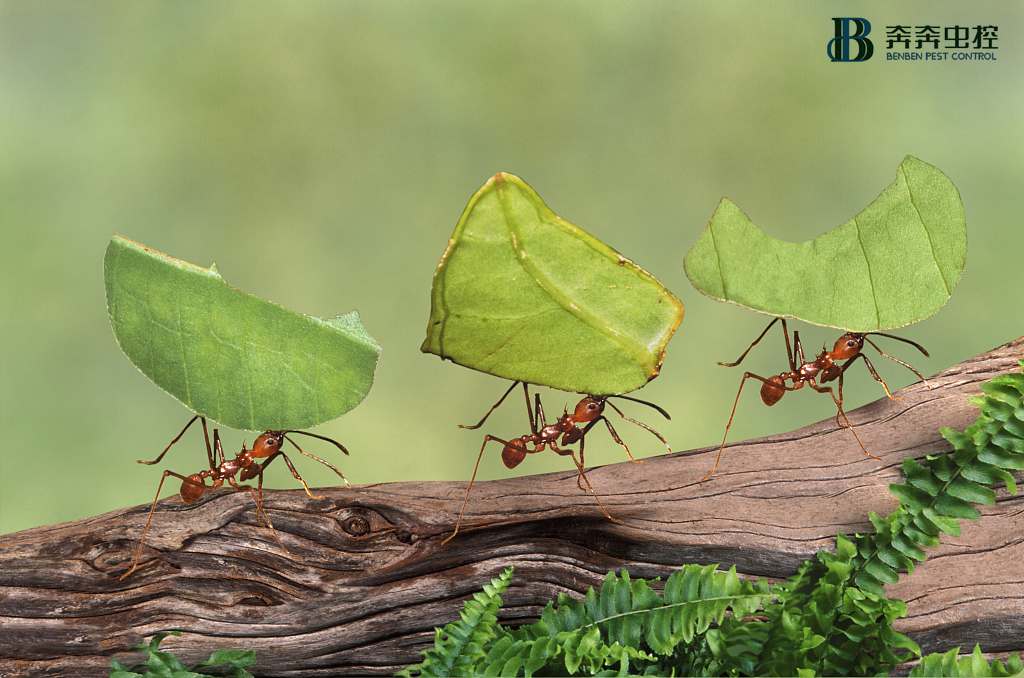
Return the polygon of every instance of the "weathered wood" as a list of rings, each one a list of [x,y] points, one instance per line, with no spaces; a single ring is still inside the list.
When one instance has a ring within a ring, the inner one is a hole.
[[[794,572],[800,562],[834,543],[835,534],[871,531],[868,510],[884,515],[896,505],[887,484],[899,481],[901,458],[949,450],[938,427],[966,428],[978,414],[965,398],[979,392],[976,384],[1013,369],[1024,356],[1024,337],[930,378],[931,390],[919,383],[900,391],[901,402],[882,399],[848,414],[865,446],[884,461],[871,460],[832,419],[791,433],[729,445],[715,477],[699,485],[717,450],[708,448],[594,469],[587,474],[619,526],[604,518],[593,499],[575,490],[576,471],[477,483],[459,536],[443,547],[440,541],[452,531],[467,485],[462,482],[404,483],[323,490],[326,499],[310,500],[301,490],[268,492],[264,504],[285,545],[303,559],[290,559],[257,521],[249,494],[214,490],[188,508],[177,497],[160,502],[138,571],[119,582],[134,557],[150,506],[138,506],[83,520],[5,535],[2,540],[0,675],[106,675],[111,655],[128,664],[138,658],[127,650],[154,632],[176,629],[186,633],[163,644],[187,661],[202,661],[214,648],[239,647],[257,649],[259,676],[310,676],[389,673],[418,659],[417,653],[433,641],[432,629],[456,618],[463,601],[509,564],[516,566],[516,579],[504,598],[503,620],[523,623],[536,617],[545,602],[561,592],[579,595],[610,571],[626,568],[636,577],[664,577],[682,563],[735,563],[745,576],[779,578]],[[966,523],[960,538],[945,537],[916,572],[888,590],[908,603],[909,613],[896,627],[915,638],[927,652],[980,643],[985,652],[1024,651],[1024,498],[1002,491],[980,521]]]

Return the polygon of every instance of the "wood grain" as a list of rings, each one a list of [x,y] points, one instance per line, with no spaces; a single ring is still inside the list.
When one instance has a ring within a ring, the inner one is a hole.
[[[865,457],[851,435],[830,419],[790,433],[728,445],[717,474],[703,484],[695,482],[711,467],[717,448],[707,448],[593,469],[587,474],[619,526],[605,519],[593,499],[575,490],[575,471],[477,483],[459,535],[445,546],[440,543],[452,531],[465,491],[465,482],[400,483],[324,489],[325,499],[311,501],[302,490],[266,492],[265,507],[286,546],[302,559],[288,558],[265,527],[257,526],[253,502],[246,492],[212,491],[188,508],[176,497],[159,502],[138,571],[119,582],[134,557],[150,506],[146,505],[2,536],[0,581],[0,675],[106,676],[111,655],[128,664],[139,659],[129,648],[155,632],[180,629],[186,635],[163,643],[187,662],[203,661],[214,649],[239,647],[257,650],[257,676],[309,676],[389,674],[419,659],[417,653],[433,642],[433,628],[454,620],[466,599],[509,564],[517,569],[500,618],[517,624],[533,620],[547,601],[561,592],[579,596],[611,570],[628,569],[634,577],[664,577],[683,563],[735,563],[743,576],[777,578],[788,576],[817,550],[833,546],[836,532],[871,532],[868,510],[885,515],[896,505],[887,484],[900,481],[900,460],[951,449],[937,431],[941,425],[963,430],[978,414],[965,397],[979,393],[978,383],[1014,369],[1024,356],[1024,337],[957,366],[899,392],[900,402],[883,399],[848,413],[864,445],[883,461]],[[965,523],[961,537],[945,537],[913,575],[888,588],[890,595],[907,601],[909,613],[895,628],[914,637],[927,653],[980,642],[985,653],[1024,652],[1024,497],[1008,495],[1003,487],[980,521]]]

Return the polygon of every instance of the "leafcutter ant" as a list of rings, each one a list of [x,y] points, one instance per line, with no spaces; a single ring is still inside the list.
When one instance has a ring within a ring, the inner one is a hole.
[[[599,421],[604,421],[611,436],[626,452],[630,460],[636,463],[645,463],[634,459],[627,446],[618,435],[611,423],[604,415],[605,404],[611,406],[620,417],[652,433],[671,451],[669,445],[659,433],[647,425],[626,416],[609,398],[615,397],[643,404],[653,408],[666,418],[671,418],[663,409],[654,404],[627,396],[599,396],[587,395],[580,400],[571,414],[564,410],[563,415],[551,424],[547,424],[540,395],[535,393],[535,408],[531,409],[528,385],[517,380],[475,426],[460,425],[460,429],[479,429],[490,415],[521,382],[523,386],[531,432],[521,437],[505,440],[489,434],[485,436],[457,523],[455,530],[442,544],[451,540],[458,532],[484,450],[490,441],[502,443],[502,461],[508,469],[513,469],[525,459],[526,455],[540,452],[547,448],[562,456],[571,456],[578,470],[577,484],[580,490],[586,492],[582,484],[593,494],[605,516],[614,522],[621,523],[607,512],[586,476],[584,468],[584,438]],[[573,449],[567,446],[580,443],[578,460]]]
[[[291,556],[296,557],[283,545],[262,504],[264,470],[277,457],[283,458],[292,474],[303,486],[309,496],[315,499],[324,498],[312,495],[307,485],[282,449],[285,441],[291,442],[298,452],[323,464],[335,472],[349,486],[347,479],[339,470],[326,461],[303,451],[287,434],[297,433],[332,443],[345,454],[349,454],[343,445],[329,438],[304,431],[293,430],[279,431],[266,431],[255,439],[252,450],[244,446],[234,459],[228,460],[224,455],[218,429],[213,430],[214,443],[211,447],[205,416],[194,416],[154,461],[137,460],[139,464],[156,465],[197,419],[201,420],[208,454],[209,469],[187,476],[168,470],[164,471],[132,566],[120,579],[124,579],[136,569],[164,482],[168,476],[174,476],[182,481],[179,493],[184,503],[190,505],[197,501],[206,490],[221,487],[226,482],[236,490],[247,489],[256,504],[258,524],[262,525],[264,520],[283,550]],[[236,474],[242,482],[258,477],[258,489],[254,490],[251,486],[239,484],[235,478]],[[256,459],[266,459],[261,464]]]
[[[908,368],[928,385],[922,374],[907,363],[886,354],[867,337],[871,334],[901,341],[915,347],[928,357],[928,352],[920,345],[910,340],[880,332],[848,332],[839,338],[830,352],[823,344],[823,351],[811,362],[806,362],[798,331],[793,331],[793,344],[797,350],[794,356],[785,319],[774,318],[761,334],[734,363],[717,363],[729,367],[738,366],[749,352],[767,333],[776,322],[781,320],[786,346],[790,371],[766,378],[745,371],[738,391],[714,468],[698,482],[709,479],[716,471],[744,384],[749,377],[762,382],[760,396],[763,403],[768,406],[775,405],[789,391],[799,390],[806,384],[817,392],[830,394],[837,407],[836,422],[839,427],[849,429],[866,455],[874,459],[880,459],[869,453],[859,439],[843,408],[843,380],[845,371],[859,359],[863,360],[872,377],[881,384],[890,399],[901,400],[893,396],[884,380],[878,375],[870,361],[862,351],[865,341],[877,350],[879,354]],[[820,385],[832,381],[838,381],[838,398],[832,387]],[[793,382],[791,387],[785,382]]]

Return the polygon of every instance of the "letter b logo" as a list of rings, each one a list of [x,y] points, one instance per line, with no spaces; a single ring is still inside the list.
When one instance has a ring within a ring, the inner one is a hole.
[[[873,43],[866,37],[871,31],[870,23],[866,19],[858,18],[833,18],[835,25],[835,37],[828,42],[827,53],[833,62],[865,61],[871,58],[873,51]],[[858,50],[855,57],[850,56],[850,41],[856,41]]]

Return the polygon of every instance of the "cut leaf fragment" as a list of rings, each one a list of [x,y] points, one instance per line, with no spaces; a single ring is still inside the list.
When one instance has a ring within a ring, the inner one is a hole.
[[[803,243],[785,243],[764,233],[733,203],[724,197],[703,234],[684,259],[684,268],[692,284],[705,295],[776,317],[799,319],[814,324],[857,332],[882,331],[906,326],[936,313],[947,302],[965,267],[967,246],[965,214],[957,188],[941,171],[909,155],[898,168],[896,181],[862,212],[838,228]]]
[[[615,395],[639,388],[659,373],[666,344],[683,318],[683,304],[651,275],[597,239],[555,215],[522,179],[507,173],[497,173],[474,195],[462,216],[435,273],[431,292],[432,306],[423,351],[498,377],[594,395]]]
[[[104,273],[109,316],[116,340],[127,357],[148,378],[198,414],[230,428],[255,431],[304,429],[332,420],[359,404],[371,388],[380,347],[366,332],[355,311],[336,318],[322,319],[299,314],[229,286],[214,266],[205,269],[171,257],[115,234],[105,252]]]

